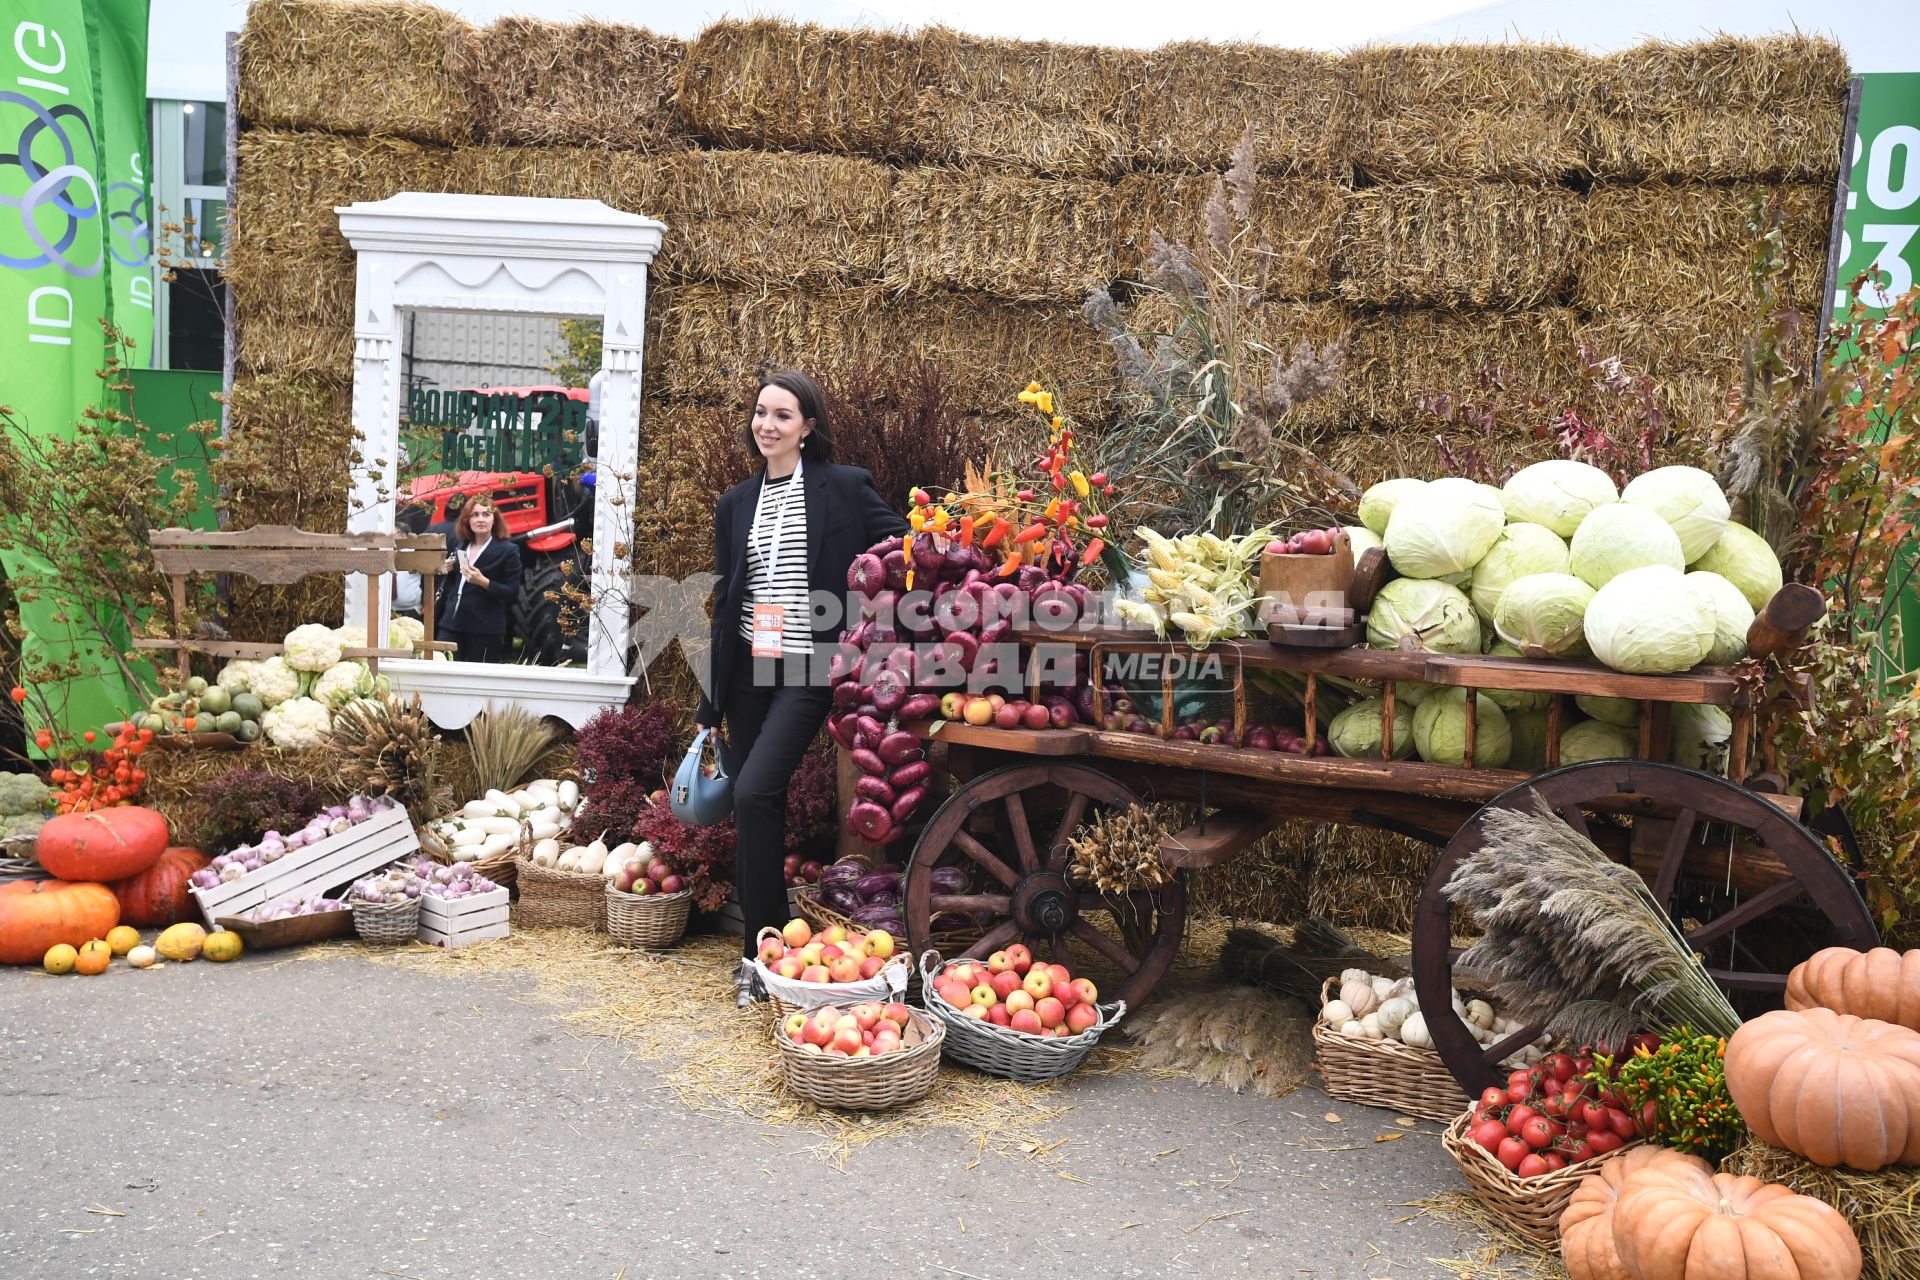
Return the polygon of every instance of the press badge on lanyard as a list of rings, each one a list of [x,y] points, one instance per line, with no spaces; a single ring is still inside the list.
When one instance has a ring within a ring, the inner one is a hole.
[[[777,590],[779,561],[784,545],[783,535],[787,515],[802,479],[803,462],[796,460],[796,467],[772,529],[771,549],[761,540],[762,516],[766,494],[764,483],[757,501],[752,530],[770,589]],[[751,617],[751,657],[779,659],[783,652],[785,607],[780,604],[755,602]]]

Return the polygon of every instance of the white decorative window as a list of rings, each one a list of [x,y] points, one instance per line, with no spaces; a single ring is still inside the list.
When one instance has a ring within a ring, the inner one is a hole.
[[[587,496],[593,515],[590,562],[581,555],[581,569],[589,574],[594,603],[581,654],[565,665],[388,660],[380,667],[399,689],[419,692],[431,719],[444,727],[461,727],[489,703],[513,702],[579,726],[603,707],[625,703],[634,679],[626,667],[629,638],[626,554],[632,539],[632,504],[620,492],[636,466],[648,268],[662,243],[663,223],[612,209],[599,201],[405,192],[386,200],[338,208],[341,230],[357,253],[353,418],[359,453],[353,477],[349,529],[384,532],[396,528],[401,416],[409,410],[410,336],[418,316],[537,317],[599,321],[602,346],[598,356],[596,483]],[[361,578],[349,584],[346,618],[364,618]],[[392,606],[382,601],[383,628]]]

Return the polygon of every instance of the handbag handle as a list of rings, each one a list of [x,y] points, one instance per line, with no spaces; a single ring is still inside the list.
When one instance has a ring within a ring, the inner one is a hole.
[[[714,761],[714,772],[711,776],[716,780],[725,780],[731,776],[726,756],[725,741],[720,737],[717,729],[700,729],[696,735],[690,747],[691,752],[704,763],[706,748],[710,743],[713,749]]]

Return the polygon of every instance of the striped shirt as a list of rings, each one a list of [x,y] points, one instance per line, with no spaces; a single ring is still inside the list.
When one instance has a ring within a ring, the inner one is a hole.
[[[759,521],[749,529],[747,593],[741,621],[741,635],[752,644],[752,610],[756,604],[777,604],[784,607],[782,652],[786,654],[810,654],[814,651],[810,622],[806,513],[804,487],[792,485],[792,475],[764,480],[764,496],[759,505]],[[792,508],[786,513],[781,546],[776,554],[772,544],[783,506],[790,503]],[[770,582],[762,548],[778,560],[779,580]]]

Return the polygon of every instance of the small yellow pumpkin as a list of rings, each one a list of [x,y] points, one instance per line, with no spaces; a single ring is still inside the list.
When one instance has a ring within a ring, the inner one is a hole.
[[[63,975],[71,973],[75,967],[78,955],[76,948],[69,944],[62,943],[50,947],[45,953],[43,959],[43,967],[48,974]]]
[[[117,925],[106,934],[105,940],[114,956],[125,956],[140,943],[140,935],[137,929],[128,925]]]
[[[167,960],[181,962],[191,961],[199,957],[208,937],[206,931],[199,925],[191,923],[182,923],[171,926],[161,933],[154,945],[158,954]]]
[[[242,954],[243,944],[239,934],[226,930],[219,930],[207,936],[202,951],[203,958],[216,963],[223,963],[236,959]]]
[[[74,967],[76,972],[84,976],[95,976],[106,971],[113,957],[113,951],[103,939],[93,939],[85,943],[79,948]]]

